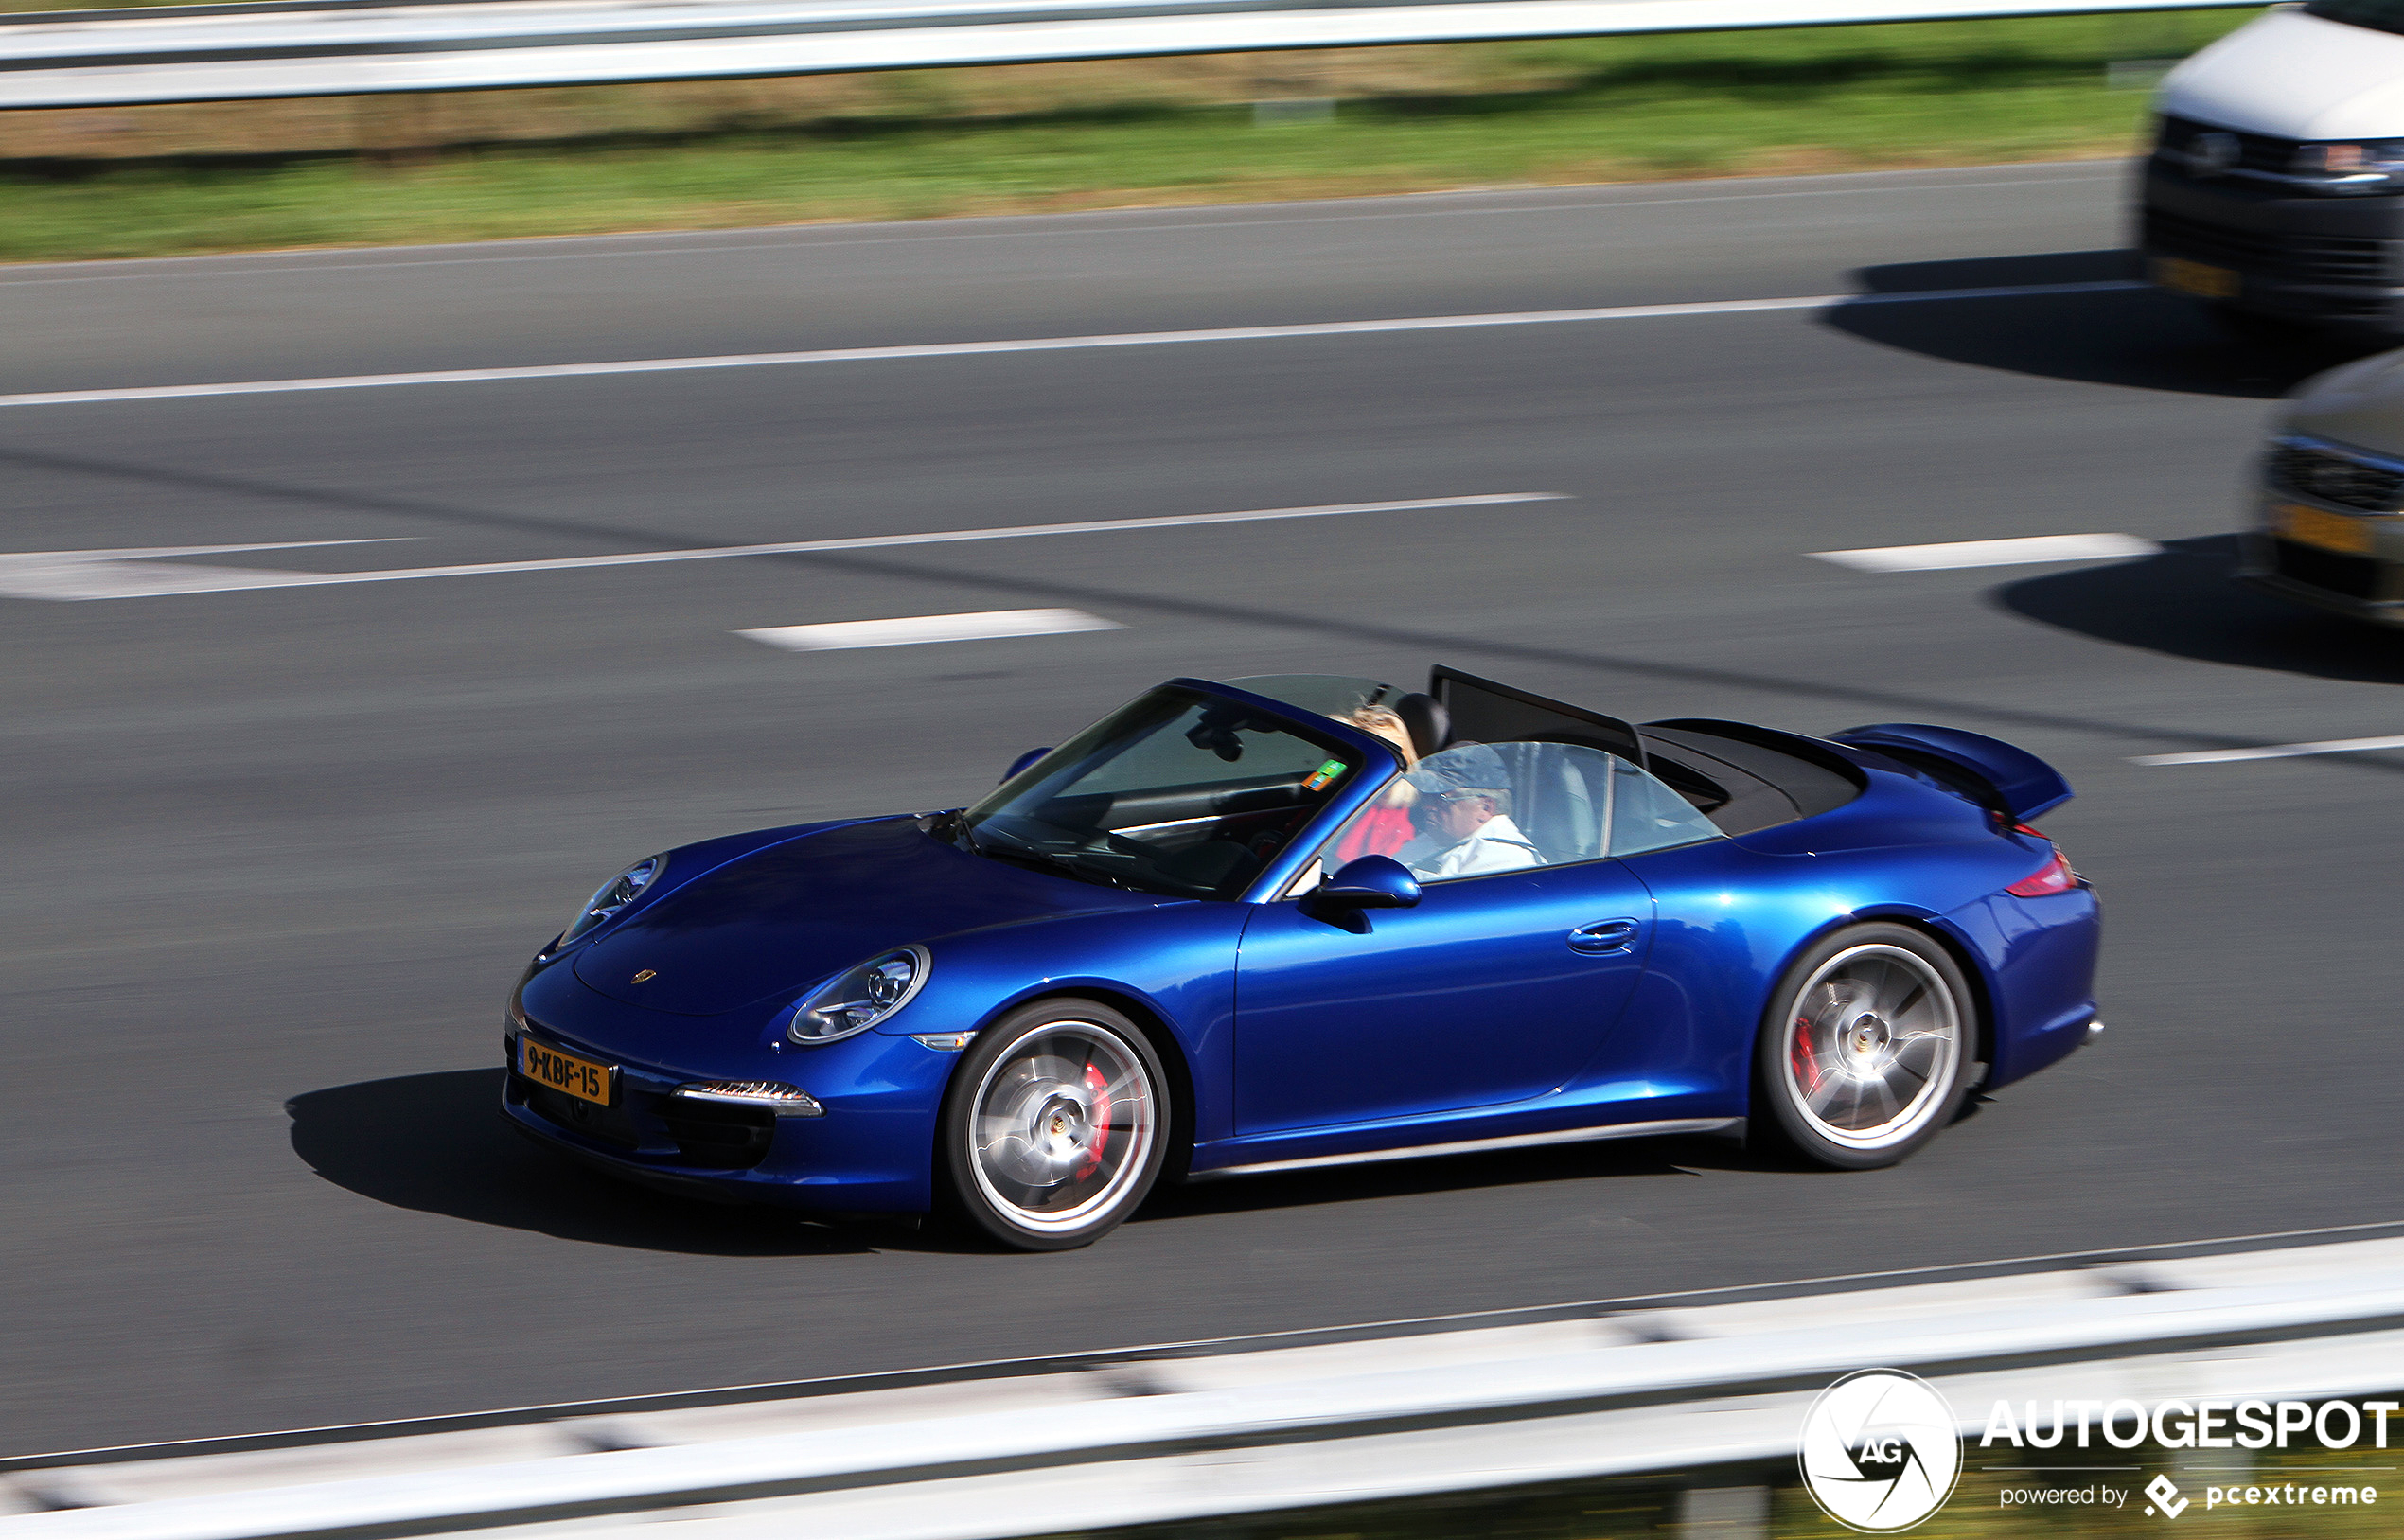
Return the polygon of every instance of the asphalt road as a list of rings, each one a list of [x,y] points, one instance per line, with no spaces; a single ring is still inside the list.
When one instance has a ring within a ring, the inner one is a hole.
[[[446,563],[1530,490],[1564,502],[735,560],[80,603],[0,598],[7,1114],[0,1143],[0,1455],[700,1387],[2402,1218],[2390,1145],[2404,1044],[2395,1026],[2395,754],[2148,769],[2133,755],[2396,732],[2404,643],[2260,602],[2225,583],[2239,477],[2293,359],[2240,352],[2165,296],[2113,291],[1564,325],[0,410],[5,552],[350,540],[408,541],[216,558],[308,570]],[[1608,1145],[1222,1184],[1163,1198],[1102,1246],[1061,1257],[999,1256],[925,1236],[681,1207],[575,1174],[509,1138],[492,1115],[500,1006],[521,961],[620,862],[713,831],[971,799],[1010,761],[1162,676],[1326,670],[1410,679],[1444,661],[1624,714],[1743,716],[1806,731],[1917,717],[2009,735],[2063,767],[2081,797],[2046,822],[2107,897],[2106,1044],[2001,1095],[1901,1170],[1843,1177],[1762,1168],[1703,1141]],[[0,393],[610,359],[2095,279],[2120,274],[2121,168],[2079,166],[934,224],[0,270]],[[1123,630],[793,655],[733,635],[741,628],[1069,606]],[[2168,541],[2143,560],[1872,575],[1809,559],[1828,549],[2094,530]]]

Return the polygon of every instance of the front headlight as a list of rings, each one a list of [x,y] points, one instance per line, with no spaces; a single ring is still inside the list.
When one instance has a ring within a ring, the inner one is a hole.
[[[2404,170],[2404,140],[2305,144],[2298,149],[2290,170],[2319,191],[2340,195],[2393,191]]]
[[[557,945],[564,946],[580,938],[612,918],[656,880],[664,868],[665,856],[654,856],[635,864],[600,887],[581,908]]]
[[[904,946],[850,969],[809,996],[795,1010],[787,1036],[795,1044],[813,1045],[836,1041],[860,1033],[902,1010],[922,987],[931,967],[930,956],[923,946]]]

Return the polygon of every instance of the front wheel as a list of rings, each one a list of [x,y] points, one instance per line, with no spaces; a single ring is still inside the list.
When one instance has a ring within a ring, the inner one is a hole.
[[[1758,1131],[1812,1163],[1838,1169],[1866,1169],[1897,1163],[1927,1142],[1955,1115],[1967,1091],[1969,1060],[1976,1041],[1973,1002],[1962,972],[1943,948],[1923,933],[1900,925],[1848,927],[1803,953],[1782,977],[1762,1024],[1757,1054],[1756,1100]]]
[[[942,1152],[951,1205],[972,1227],[1005,1245],[1029,1251],[1067,1249],[1089,1244],[1121,1223],[1143,1199],[1159,1173],[1170,1131],[1162,1065],[1148,1039],[1123,1015],[1091,1000],[1063,998],[1022,1006],[979,1033],[954,1076],[942,1113]]]

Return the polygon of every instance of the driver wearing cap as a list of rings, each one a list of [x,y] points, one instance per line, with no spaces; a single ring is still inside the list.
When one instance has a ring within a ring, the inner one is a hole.
[[[1405,777],[1420,794],[1413,813],[1421,832],[1394,856],[1422,881],[1434,881],[1529,868],[1542,864],[1542,856],[1512,821],[1510,778],[1498,753],[1484,744],[1459,745],[1421,761]]]

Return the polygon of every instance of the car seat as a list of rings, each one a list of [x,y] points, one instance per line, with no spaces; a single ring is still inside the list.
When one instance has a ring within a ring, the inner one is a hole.
[[[1611,758],[1601,752],[1572,745],[1521,742],[1492,745],[1512,777],[1513,821],[1549,866],[1593,859],[1603,854],[1604,839],[1601,811],[1607,805]]]
[[[1452,745],[1450,714],[1445,706],[1430,695],[1413,692],[1401,696],[1393,703],[1393,709],[1405,725],[1418,757],[1423,759]]]

